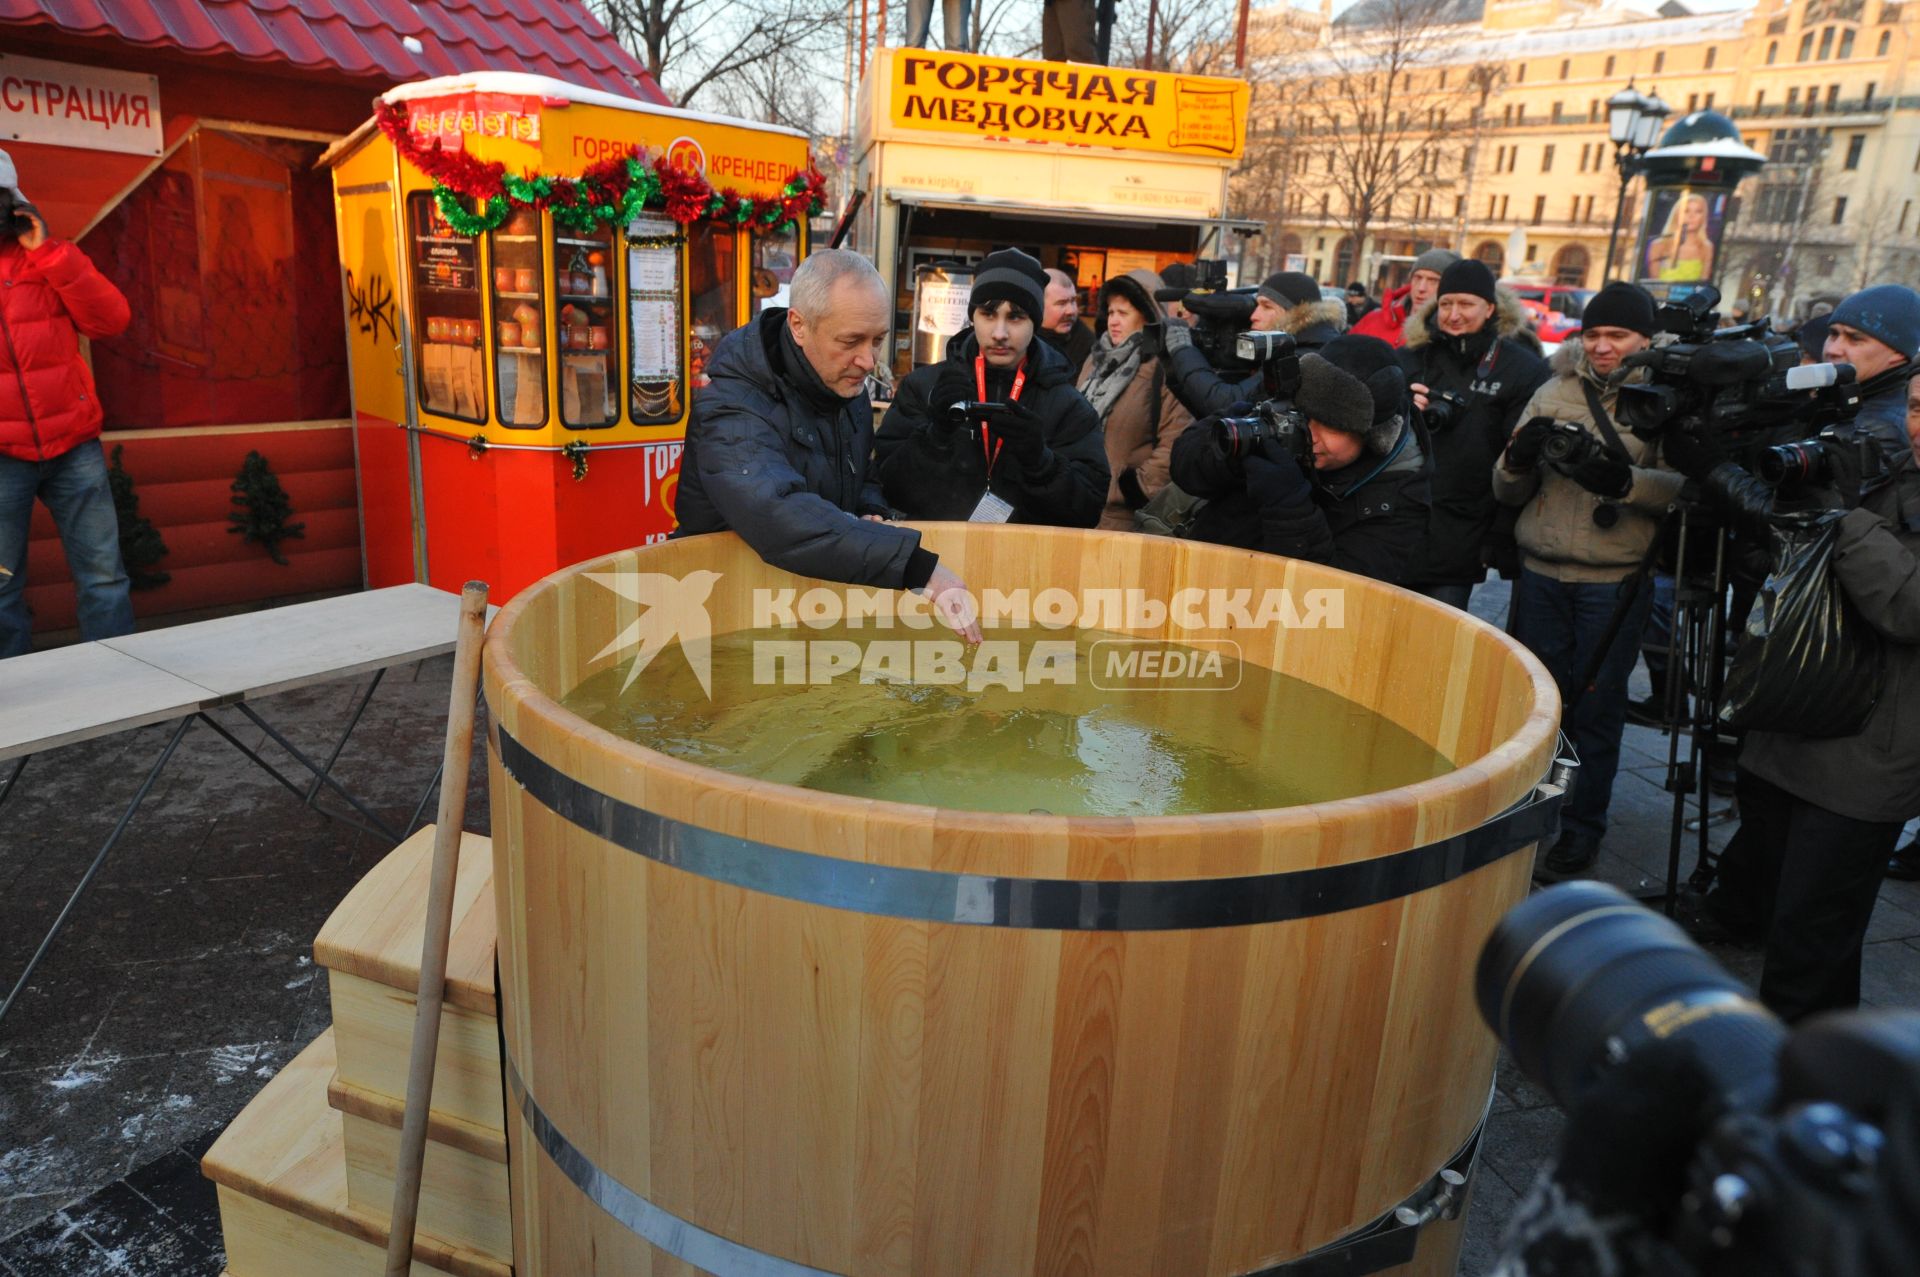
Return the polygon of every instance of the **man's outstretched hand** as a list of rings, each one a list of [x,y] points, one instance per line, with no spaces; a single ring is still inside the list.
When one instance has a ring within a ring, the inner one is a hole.
[[[944,566],[936,565],[927,583],[919,592],[928,599],[936,616],[969,644],[978,644],[983,640],[978,621],[977,608],[963,581],[953,572]]]

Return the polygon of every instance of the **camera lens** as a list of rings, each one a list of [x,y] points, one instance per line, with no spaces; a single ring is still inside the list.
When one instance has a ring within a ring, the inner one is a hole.
[[[1220,452],[1231,457],[1242,457],[1259,441],[1261,421],[1256,417],[1223,417],[1216,420],[1213,431],[1214,442]]]
[[[1476,970],[1476,995],[1481,1013],[1524,1072],[1565,1108],[1576,1104],[1605,1070],[1654,1042],[1680,1040],[1692,1047],[1697,1065],[1726,1108],[1761,1106],[1773,1095],[1776,1056],[1786,1029],[1673,923],[1610,886],[1578,881],[1539,892],[1497,923]]]
[[[1766,483],[1777,486],[1808,481],[1823,482],[1827,475],[1827,455],[1825,445],[1817,439],[1765,448],[1756,459],[1756,474]]]
[[[1586,456],[1588,439],[1585,433],[1577,428],[1564,430],[1557,427],[1542,440],[1541,455],[1547,462],[1565,464],[1578,464]]]

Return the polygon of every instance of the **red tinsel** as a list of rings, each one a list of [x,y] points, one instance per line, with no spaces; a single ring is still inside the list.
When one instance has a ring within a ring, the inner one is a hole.
[[[551,194],[527,202],[534,207],[553,207],[575,212],[597,205],[620,206],[633,183],[625,166],[632,157],[653,168],[661,188],[660,201],[669,217],[682,226],[704,219],[734,225],[747,224],[761,234],[789,221],[801,222],[813,212],[825,188],[825,178],[811,162],[788,179],[780,195],[757,201],[730,188],[716,192],[703,175],[666,164],[665,159],[635,146],[594,163],[575,178],[550,178]],[[502,185],[506,167],[498,161],[482,161],[464,151],[448,151],[437,138],[424,141],[413,131],[405,103],[376,102],[376,123],[404,157],[430,179],[471,200],[511,198]],[[785,189],[798,183],[801,189],[789,195]],[[768,215],[776,205],[780,211],[777,219]]]

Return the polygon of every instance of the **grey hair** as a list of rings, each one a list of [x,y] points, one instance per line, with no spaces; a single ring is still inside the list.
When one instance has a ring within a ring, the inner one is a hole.
[[[1053,268],[1047,268],[1045,272],[1049,281],[1049,286],[1058,285],[1064,286],[1071,290],[1077,291],[1077,286],[1074,279],[1061,270]]]
[[[827,315],[835,286],[843,279],[854,279],[883,296],[887,293],[884,281],[872,263],[854,251],[841,249],[821,249],[808,256],[791,277],[789,289],[789,307],[810,325]]]

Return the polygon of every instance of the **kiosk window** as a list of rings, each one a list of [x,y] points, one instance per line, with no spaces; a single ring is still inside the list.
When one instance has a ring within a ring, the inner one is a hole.
[[[750,282],[753,315],[757,316],[768,307],[787,307],[789,286],[800,259],[800,241],[797,230],[756,237],[752,240],[752,267]]]
[[[497,416],[501,425],[517,428],[536,428],[547,420],[545,319],[546,305],[539,212],[529,208],[517,208],[505,224],[491,234]]]
[[[721,338],[740,325],[738,302],[737,231],[731,227],[702,222],[688,229],[691,306],[691,332],[690,336],[691,384],[695,393],[708,384],[704,364]]]
[[[679,421],[685,407],[682,335],[685,330],[685,296],[681,252],[684,241],[676,224],[667,218],[637,218],[626,227],[628,336],[630,416],[635,425]]]
[[[485,417],[485,385],[482,349],[482,301],[478,277],[478,245],[473,237],[456,234],[440,215],[429,193],[417,192],[409,196],[407,206],[414,309],[412,320],[418,374],[416,380],[419,407],[425,412],[479,424]]]
[[[559,349],[561,416],[562,423],[573,428],[598,428],[615,424],[620,409],[613,376],[614,258],[612,229],[596,229],[581,235],[555,236],[555,295],[559,305],[556,343]]]

